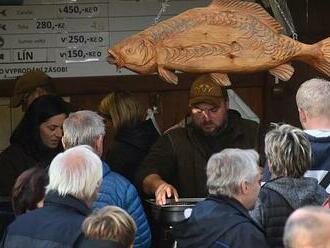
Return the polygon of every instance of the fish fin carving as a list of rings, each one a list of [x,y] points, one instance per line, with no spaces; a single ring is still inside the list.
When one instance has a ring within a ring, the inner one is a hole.
[[[311,45],[309,45],[307,50],[304,55],[305,56],[300,56],[299,60],[300,60],[310,65],[319,71],[330,77],[330,37],[327,38],[323,40],[322,40],[315,44]]]
[[[178,77],[172,72],[168,70],[163,67],[158,67],[158,72],[161,78],[167,82],[173,84],[178,84]]]
[[[231,84],[231,82],[227,74],[219,73],[211,73],[210,76],[219,84],[223,86],[230,86]]]
[[[276,77],[283,81],[288,81],[292,76],[294,72],[294,68],[289,64],[283,64],[269,70],[270,74],[271,74]]]
[[[227,10],[238,11],[242,11],[243,13],[247,13],[256,17],[263,23],[273,30],[273,31],[277,33],[281,33],[283,29],[283,28],[280,23],[275,20],[267,11],[258,4],[257,3],[249,2],[234,0],[213,0],[210,5],[210,6],[214,6],[219,8],[225,11]]]

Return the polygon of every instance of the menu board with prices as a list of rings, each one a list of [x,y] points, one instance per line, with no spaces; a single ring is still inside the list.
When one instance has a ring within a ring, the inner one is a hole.
[[[128,70],[123,69],[117,72],[116,67],[106,62],[107,49],[119,40],[136,33],[154,24],[154,20],[161,6],[161,2],[144,0],[137,1],[109,0],[86,0],[66,1],[26,0],[22,6],[0,6],[0,80],[15,78],[32,69],[42,70],[52,77],[73,77],[133,74]],[[168,7],[166,12],[161,16],[163,20],[192,7],[205,6],[205,1],[174,1]]]

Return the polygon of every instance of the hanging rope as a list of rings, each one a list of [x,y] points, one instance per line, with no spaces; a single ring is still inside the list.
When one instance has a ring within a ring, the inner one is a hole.
[[[268,4],[270,5],[275,17],[282,25],[285,29],[285,33],[291,36],[292,36],[292,38],[296,40],[298,39],[298,35],[294,26],[292,17],[291,16],[289,8],[288,8],[286,0],[268,0]]]
[[[156,17],[155,16],[154,25],[158,23],[160,21],[162,14],[166,12],[167,8],[170,6],[169,3],[170,0],[163,0],[161,4],[161,8],[158,13]]]

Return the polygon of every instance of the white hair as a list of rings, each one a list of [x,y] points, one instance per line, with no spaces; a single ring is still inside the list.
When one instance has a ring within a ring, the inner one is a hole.
[[[209,194],[216,195],[224,195],[230,197],[232,197],[240,192],[240,185],[245,181],[250,182],[254,181],[259,172],[258,164],[259,162],[259,156],[257,152],[251,149],[246,150],[238,149],[225,149],[219,153],[212,155],[208,162],[207,167],[207,185]]]
[[[313,78],[301,84],[298,90],[296,95],[296,99],[297,107],[305,111],[312,117],[318,117],[322,116],[325,117],[330,118],[330,82],[323,79],[317,78]]]
[[[297,248],[301,246],[300,240],[303,239],[305,244],[308,242],[309,247],[319,247],[319,245],[327,240],[329,236],[328,231],[329,222],[330,218],[330,213],[329,209],[324,208],[320,206],[305,206],[294,211],[289,217],[286,222],[283,235],[283,243],[286,248]]]
[[[85,202],[89,202],[95,195],[96,190],[100,183],[102,178],[102,163],[100,159],[93,151],[91,147],[86,145],[84,146],[77,146],[58,154],[53,160],[50,165],[48,173],[49,175],[49,183],[46,189],[46,194],[50,191],[57,191],[62,196],[71,195]]]
[[[95,112],[87,110],[79,111],[70,114],[68,118],[67,117],[63,123],[63,138],[62,138],[65,148],[70,148],[79,145],[89,145],[94,147],[94,144],[98,137],[105,135],[105,128],[104,119],[99,115]]]

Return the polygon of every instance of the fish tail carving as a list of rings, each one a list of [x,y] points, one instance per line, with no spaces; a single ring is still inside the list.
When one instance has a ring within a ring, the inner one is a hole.
[[[319,71],[325,74],[329,77],[330,77],[330,37],[327,38],[315,44],[309,46],[309,49],[307,49],[307,55],[306,53],[304,57],[303,54],[299,59],[310,65]]]

